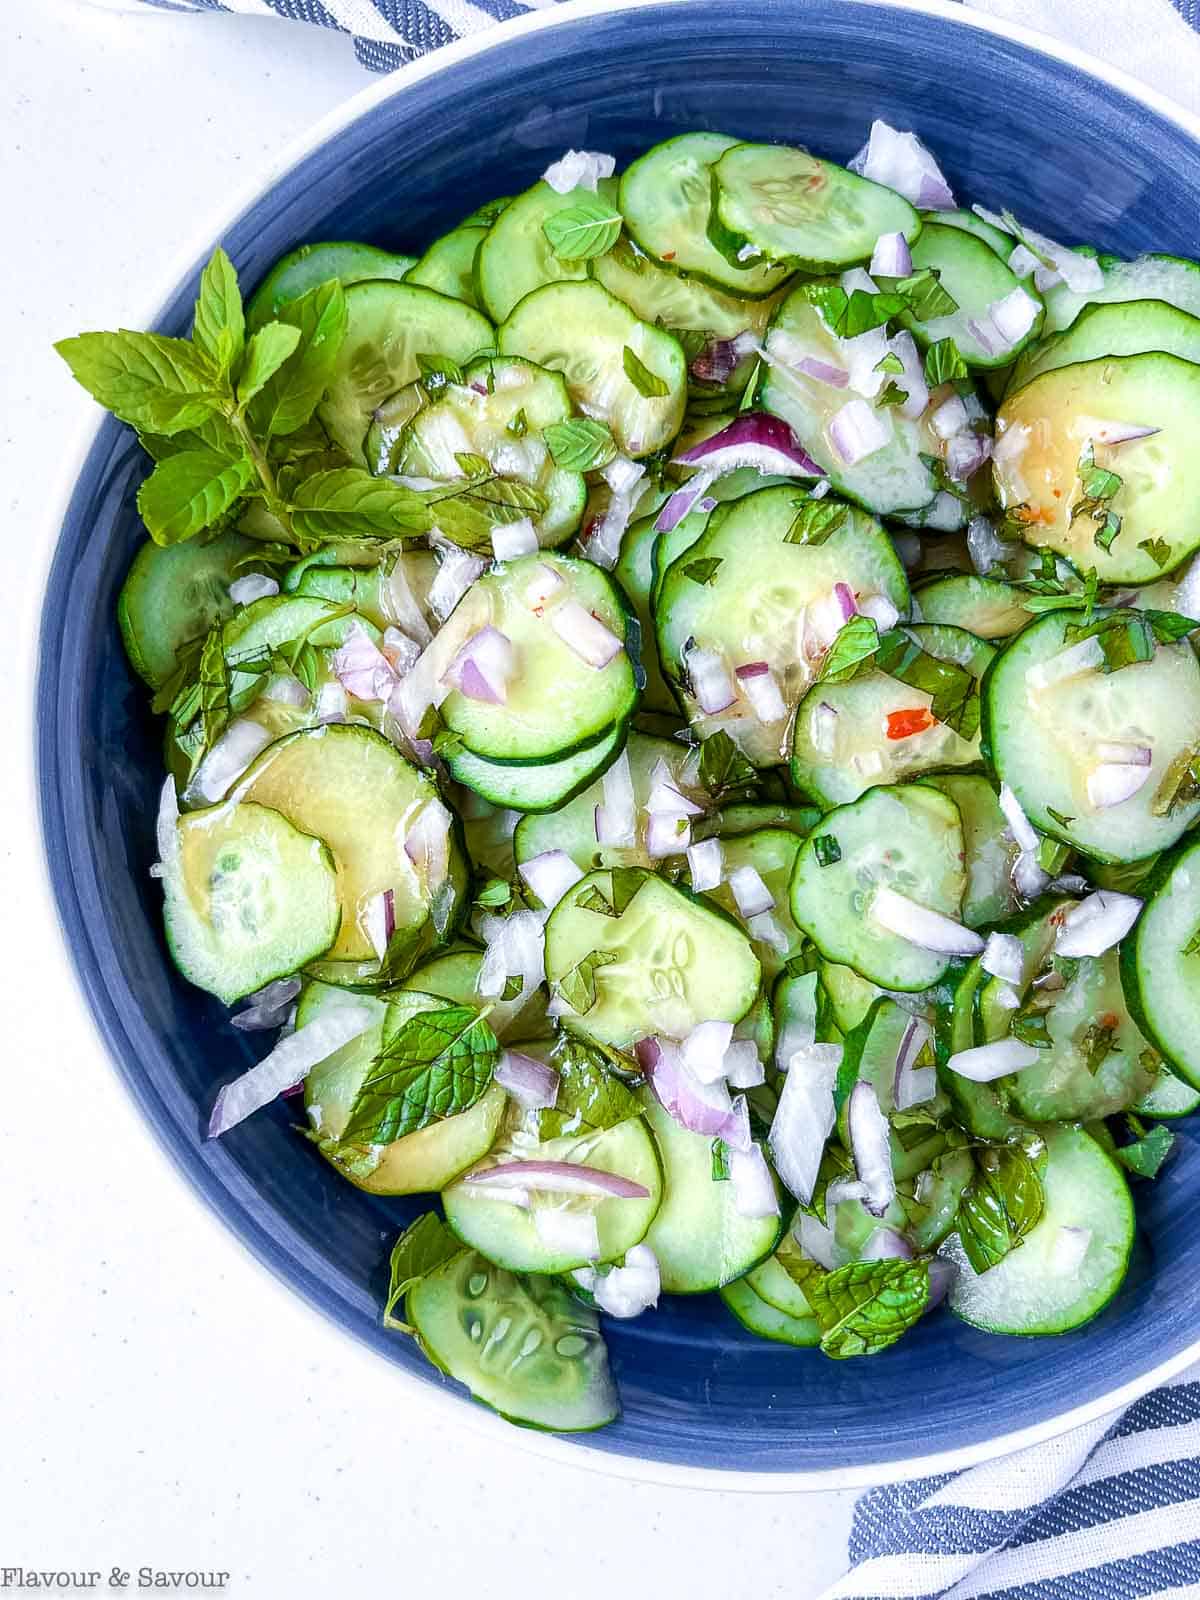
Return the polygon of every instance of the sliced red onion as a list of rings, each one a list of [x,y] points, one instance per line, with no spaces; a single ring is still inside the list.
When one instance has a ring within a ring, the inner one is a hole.
[[[756,1087],[765,1082],[765,1067],[758,1054],[757,1047],[752,1039],[735,1039],[726,1053],[724,1061],[724,1072],[727,1083],[733,1088],[744,1089]]]
[[[1007,1037],[996,1042],[964,1050],[950,1056],[947,1065],[950,1070],[973,1082],[990,1082],[1030,1066],[1040,1059],[1040,1050],[1014,1037]]]
[[[728,382],[736,369],[740,359],[733,340],[714,339],[709,342],[694,359],[690,366],[691,375],[699,381],[722,385]]]
[[[643,1040],[638,1047],[638,1058],[648,1076],[654,1093],[670,1116],[685,1129],[710,1137],[722,1136],[733,1130],[734,1112],[727,1086],[722,1079],[710,1085],[701,1084],[686,1067],[678,1049],[667,1040]]]
[[[549,166],[542,175],[543,179],[556,193],[565,195],[578,188],[596,192],[599,180],[611,177],[615,170],[615,158],[609,154],[580,150],[568,149],[563,156]]]
[[[538,536],[530,518],[526,517],[517,521],[493,527],[491,539],[494,558],[500,562],[512,560],[524,555],[535,553],[539,548]]]
[[[565,580],[555,568],[539,563],[533,570],[533,574],[524,592],[524,601],[527,607],[538,615],[543,615],[549,603],[555,599],[565,587]]]
[[[991,572],[994,567],[1001,566],[1009,559],[1010,549],[996,534],[994,524],[988,516],[980,515],[970,518],[967,529],[967,548],[974,568],[979,575],[984,576]]]
[[[724,1061],[733,1037],[733,1023],[713,1020],[698,1023],[680,1045],[680,1054],[683,1064],[701,1083],[708,1085],[725,1076]]]
[[[603,469],[602,476],[611,490],[609,505],[600,521],[591,533],[587,543],[587,557],[606,570],[612,570],[619,558],[621,543],[644,487],[645,467],[619,455]]]
[[[1126,802],[1141,790],[1150,778],[1151,772],[1148,765],[1121,763],[1102,763],[1089,773],[1086,782],[1086,790],[1090,804],[1098,810],[1108,809]]]
[[[847,164],[851,170],[898,192],[920,209],[949,210],[955,207],[954,198],[934,157],[914,133],[897,131],[881,120],[872,123],[868,142]]]
[[[781,957],[786,958],[791,950],[792,941],[787,932],[773,911],[763,911],[745,918],[745,926],[752,939],[764,943]]]
[[[1026,336],[1036,321],[1041,309],[1038,303],[1023,289],[1018,287],[1002,298],[989,304],[987,313],[992,323],[1000,335],[1005,347],[1013,347]]]
[[[585,875],[566,852],[560,849],[553,849],[541,853],[518,865],[518,874],[547,911],[553,910],[566,893]]]
[[[653,1251],[646,1244],[637,1244],[626,1250],[623,1266],[611,1266],[606,1273],[594,1272],[594,1281],[588,1285],[599,1307],[609,1315],[622,1319],[634,1317],[657,1305],[661,1289],[659,1262]]]
[[[1019,987],[1024,980],[1025,952],[1022,942],[1017,936],[993,931],[988,937],[981,959],[982,969],[1008,983]]]
[[[408,826],[404,839],[405,854],[412,863],[427,893],[432,893],[444,883],[449,873],[451,814],[440,800],[432,798],[421,808]]]
[[[265,726],[248,718],[239,718],[230,724],[201,762],[188,787],[188,797],[211,802],[221,799],[235,780],[243,774],[255,759],[272,741],[272,734]]]
[[[344,642],[333,654],[331,663],[336,676],[348,693],[363,701],[388,701],[396,682],[396,674],[391,663],[372,640],[357,620],[349,625]]]
[[[597,1260],[600,1252],[596,1215],[591,1211],[578,1212],[542,1207],[532,1212],[535,1231],[540,1242],[552,1251],[587,1260]]]
[[[429,609],[439,621],[446,621],[471,586],[486,568],[486,561],[446,541],[437,541],[437,548],[441,555],[441,563],[430,587],[427,602]]]
[[[947,440],[969,428],[970,424],[965,404],[957,393],[952,393],[935,410],[929,420],[933,432],[942,440]]]
[[[1034,855],[1040,847],[1040,836],[1029,821],[1015,794],[1008,785],[1002,783],[998,795],[998,803],[1008,823],[1010,831],[1020,850]]]
[[[817,381],[836,388],[844,388],[850,383],[850,373],[843,368],[810,356],[803,356],[792,364],[794,370],[801,372]]]
[[[903,278],[912,273],[912,258],[907,239],[900,231],[881,235],[876,241],[868,269],[872,276]]]
[[[676,459],[678,464],[704,467],[716,474],[752,466],[765,475],[824,477],[823,471],[805,451],[786,422],[766,412],[749,412],[741,415],[718,432],[693,446]]]
[[[560,1082],[560,1075],[545,1063],[520,1051],[509,1049],[503,1052],[494,1070],[494,1080],[523,1108],[529,1110],[552,1108],[556,1103]]]
[[[318,723],[323,724],[343,723],[347,720],[349,709],[349,701],[347,692],[340,682],[334,680],[321,685],[318,691],[314,711]],[[397,689],[389,702],[390,707],[401,685],[397,685]]]
[[[898,1051],[893,1082],[893,1101],[897,1111],[905,1111],[930,1100],[936,1092],[936,1071],[934,1067],[916,1067],[916,1061],[932,1038],[932,1028],[925,1019],[913,1015],[909,1020]]]
[[[381,962],[385,958],[390,941],[395,930],[394,903],[394,890],[388,889],[373,896],[368,903],[362,918],[364,929],[377,957]]]
[[[856,615],[858,610],[853,590],[845,582],[837,581],[833,587],[833,593],[841,612],[843,621],[849,621]]]
[[[660,860],[685,853],[691,845],[691,821],[685,812],[656,812],[649,814],[645,834],[645,846],[647,854],[652,860]]]
[[[231,600],[238,606],[246,606],[259,599],[273,596],[279,594],[279,584],[274,578],[258,573],[248,573],[230,584],[229,592]]]
[[[723,856],[720,840],[714,837],[688,846],[687,855],[693,892],[698,893],[717,888],[721,884],[723,873]]]
[[[468,697],[485,703],[506,704],[507,688],[516,666],[516,656],[511,640],[490,623],[471,636],[457,653],[442,677]]]
[[[1093,1235],[1092,1230],[1075,1226],[1064,1225],[1059,1227],[1050,1250],[1050,1266],[1053,1273],[1069,1278],[1077,1272],[1088,1252]]]
[[[857,1175],[868,1191],[862,1202],[872,1215],[880,1218],[892,1203],[896,1190],[892,1164],[889,1126],[881,1109],[874,1087],[868,1082],[860,1081],[852,1088],[847,1105],[849,1138]]]
[[[835,1122],[833,1090],[842,1055],[841,1045],[815,1044],[798,1048],[792,1054],[770,1131],[768,1142],[777,1173],[789,1192],[804,1205],[810,1203],[824,1149]]]
[[[313,1066],[327,1058],[373,1025],[373,1012],[363,1004],[348,1004],[329,1009],[279,1042],[265,1058],[219,1091],[210,1117],[208,1138],[218,1137],[303,1080]]]
[[[1108,890],[1097,890],[1082,901],[1068,913],[1056,936],[1055,949],[1058,954],[1069,957],[1100,956],[1120,942],[1136,922],[1144,903],[1142,899]]]
[[[661,508],[654,526],[656,532],[671,532],[698,505],[706,490],[717,475],[716,471],[699,471],[685,485],[674,491]]]
[[[553,1160],[517,1160],[477,1169],[468,1173],[463,1181],[474,1189],[516,1188],[531,1192],[544,1192],[586,1197],[640,1199],[649,1198],[649,1191],[641,1184],[615,1173],[573,1162]]]
[[[622,640],[598,618],[577,601],[569,598],[554,609],[550,619],[553,630],[574,654],[592,668],[602,671],[623,649]]]
[[[779,1215],[780,1206],[773,1178],[760,1146],[752,1142],[746,1151],[731,1151],[728,1158],[730,1179],[733,1190],[735,1211],[742,1217],[757,1218]]]
[[[857,603],[858,613],[866,616],[875,621],[879,632],[884,633],[893,628],[899,620],[900,612],[888,596],[881,594],[861,598]]]
[[[727,877],[740,915],[744,918],[749,918],[772,909],[775,904],[775,898],[757,870],[748,863],[733,870]]]
[[[904,331],[892,337],[889,348],[898,356],[903,366],[903,372],[898,379],[898,385],[906,391],[907,398],[898,408],[902,417],[912,421],[922,415],[929,404],[930,392],[924,373],[923,359],[911,334]]]
[[[736,697],[733,682],[721,656],[714,651],[692,644],[690,649],[686,647],[683,654],[684,666],[689,678],[694,697],[704,714],[713,715],[725,710],[734,703]]]
[[[948,440],[945,455],[947,472],[956,482],[965,483],[992,457],[993,441],[988,435],[968,431]]]
[[[603,802],[595,807],[595,833],[598,845],[613,848],[632,848],[636,843],[636,800],[628,752],[624,749],[620,756],[605,772],[602,779]]]
[[[420,657],[422,646],[395,626],[388,626],[385,630],[381,647],[382,652],[396,674],[408,673]]]
[[[697,510],[704,513],[709,513],[716,508],[718,502],[713,496],[709,495],[701,498],[697,503]]]
[[[757,719],[765,724],[781,721],[787,716],[787,707],[775,678],[766,663],[751,663],[737,668],[735,674]]]
[[[890,441],[891,431],[886,419],[863,399],[853,399],[842,407],[831,419],[827,431],[831,445],[844,465],[853,466],[885,447]]]
[[[919,904],[884,884],[876,889],[870,904],[870,915],[880,926],[922,949],[945,955],[975,955],[984,948],[984,940],[979,934],[937,911]]]
[[[242,1031],[257,1031],[280,1027],[285,1022],[287,1014],[302,986],[299,978],[276,979],[250,996],[248,1006],[230,1019],[232,1026]]]
[[[882,1227],[874,1231],[861,1252],[860,1259],[866,1261],[890,1259],[911,1259],[914,1254],[913,1247],[904,1235],[892,1228]]]
[[[803,1212],[799,1212],[793,1227],[793,1233],[805,1258],[811,1260],[828,1271],[834,1270],[837,1263],[837,1248],[833,1231],[817,1219]]]

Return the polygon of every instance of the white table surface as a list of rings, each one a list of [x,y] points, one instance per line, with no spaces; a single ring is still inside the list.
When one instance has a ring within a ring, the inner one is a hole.
[[[521,1448],[448,1424],[385,1367],[278,1285],[201,1205],[159,1152],[115,1077],[70,978],[42,881],[28,761],[33,633],[64,469],[95,411],[50,349],[52,338],[135,320],[160,286],[177,243],[308,123],[368,82],[346,39],[301,26],[231,17],[126,16],[67,0],[5,0],[0,6],[0,76],[6,248],[0,254],[3,516],[0,592],[19,599],[20,628],[0,632],[5,693],[0,694],[0,830],[5,1037],[0,1145],[0,1567],[119,1569],[227,1570],[230,1594],[294,1599],[396,1590],[422,1600],[473,1595],[639,1600],[670,1593],[708,1599],[809,1600],[841,1570],[853,1495],[725,1495],[646,1485],[544,1462]]]

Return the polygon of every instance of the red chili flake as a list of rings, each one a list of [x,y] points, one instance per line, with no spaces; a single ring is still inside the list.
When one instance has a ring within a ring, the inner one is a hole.
[[[936,720],[928,708],[916,707],[889,713],[886,719],[886,727],[887,739],[895,741],[905,739],[925,731],[934,726]]]
[[[675,251],[663,252],[661,259],[668,261],[675,259],[676,253]]]

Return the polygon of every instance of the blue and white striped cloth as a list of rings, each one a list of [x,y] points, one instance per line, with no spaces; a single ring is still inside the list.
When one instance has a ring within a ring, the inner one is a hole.
[[[1183,1600],[1200,1600],[1200,1372],[1198,1368],[1126,1409],[1050,1442],[974,1469],[873,1490],[858,1501],[850,1543],[851,1570],[821,1600]],[[389,71],[456,39],[550,4],[556,0],[98,0],[119,9],[239,13],[321,25],[352,34],[359,61],[374,71]],[[1145,77],[1200,111],[1200,53],[1164,0],[967,0],[983,12],[1055,32]],[[1200,32],[1200,0],[1169,0],[1184,21]]]

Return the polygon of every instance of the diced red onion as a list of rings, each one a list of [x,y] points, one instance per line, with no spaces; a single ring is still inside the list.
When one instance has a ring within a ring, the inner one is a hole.
[[[685,648],[683,660],[695,698],[704,714],[713,715],[725,710],[734,703],[736,697],[732,679],[720,655],[715,652],[693,644],[690,649]]]
[[[837,1248],[833,1231],[817,1219],[804,1212],[799,1212],[793,1227],[793,1232],[804,1256],[826,1270],[833,1271],[837,1263]]]
[[[422,648],[420,644],[396,627],[389,625],[385,630],[381,647],[383,654],[396,673],[405,673],[411,670],[420,656]]]
[[[839,352],[848,370],[849,386],[861,397],[874,398],[882,389],[888,378],[879,365],[891,350],[885,326],[881,325],[856,336],[836,341]],[[851,292],[853,274],[843,274],[843,285],[847,291]],[[872,282],[866,274],[861,274],[864,285]]]
[[[1069,1277],[1077,1272],[1088,1252],[1093,1235],[1092,1229],[1065,1225],[1059,1227],[1050,1250],[1050,1268],[1054,1274]]]
[[[415,867],[427,893],[431,894],[445,882],[449,872],[451,814],[438,798],[432,798],[421,808],[408,826],[404,839],[405,854]]]
[[[599,1308],[611,1316],[624,1319],[633,1317],[657,1305],[661,1289],[660,1268],[654,1252],[645,1244],[630,1246],[626,1252],[623,1265],[610,1267],[606,1273],[592,1270],[593,1282],[584,1285],[593,1295]]]
[[[896,1190],[893,1172],[888,1122],[881,1109],[875,1089],[869,1082],[859,1081],[852,1088],[847,1105],[849,1140],[858,1178],[868,1189],[863,1201],[868,1212],[878,1217],[884,1214],[894,1199]]]
[[[540,1207],[532,1212],[535,1231],[540,1242],[552,1251],[587,1260],[597,1260],[600,1252],[596,1215],[591,1211],[578,1212]]]
[[[883,1227],[875,1229],[861,1253],[860,1259],[867,1261],[890,1259],[911,1259],[914,1254],[913,1247],[905,1236],[892,1228]]]
[[[1070,957],[1100,956],[1120,942],[1136,922],[1144,903],[1142,899],[1108,890],[1097,890],[1069,911],[1056,936],[1055,947],[1057,954]]]
[[[424,610],[413,591],[409,576],[408,557],[403,550],[395,556],[382,588],[382,601],[386,615],[403,628],[406,634],[423,647],[430,642],[431,633]]]
[[[725,1076],[724,1059],[733,1039],[733,1023],[710,1019],[697,1024],[680,1046],[680,1054],[683,1064],[701,1083],[708,1085]]]
[[[735,1211],[742,1217],[757,1218],[779,1215],[780,1206],[773,1178],[760,1146],[752,1142],[748,1150],[742,1151],[734,1150],[729,1153],[729,1175],[733,1190]]]
[[[945,454],[947,473],[957,482],[966,482],[990,459],[993,448],[993,440],[987,435],[969,431],[954,437],[948,441]]]
[[[1150,766],[1141,764],[1105,762],[1093,769],[1087,776],[1086,789],[1090,805],[1099,810],[1108,809],[1128,801],[1144,787],[1151,775]]]
[[[248,718],[239,718],[230,724],[201,762],[188,787],[188,797],[213,802],[222,798],[236,779],[241,776],[272,739],[271,730]]]
[[[675,460],[679,464],[705,467],[715,475],[744,467],[753,467],[765,475],[824,477],[823,470],[805,451],[786,422],[766,412],[749,412],[741,415],[718,432],[693,446]]]
[[[1040,836],[1029,821],[1015,794],[1008,785],[1002,783],[999,790],[998,801],[1014,839],[1022,852],[1036,853],[1040,845]]]
[[[538,537],[531,519],[526,517],[514,522],[496,525],[493,529],[491,539],[494,557],[498,561],[509,561],[524,555],[534,553],[539,549]]]
[[[958,1052],[950,1056],[947,1063],[948,1069],[973,1082],[989,1082],[1030,1066],[1040,1059],[1040,1050],[1014,1037],[1008,1037],[998,1041]]]
[[[507,687],[516,667],[516,656],[511,640],[490,623],[473,634],[459,650],[443,675],[443,679],[471,698],[490,704],[504,704],[507,699]]]
[[[1005,347],[1012,347],[1026,336],[1036,321],[1041,307],[1024,289],[1018,287],[1005,296],[989,304],[987,313],[992,323],[999,333]]]
[[[842,1055],[841,1045],[815,1044],[801,1047],[792,1054],[770,1130],[768,1142],[777,1173],[789,1192],[804,1205],[811,1200],[825,1146],[835,1122],[833,1090]]]
[[[833,587],[833,595],[840,609],[843,621],[849,621],[856,615],[858,610],[853,590],[845,582],[837,581]]]
[[[929,419],[932,430],[941,440],[948,440],[955,435],[968,429],[970,425],[965,405],[961,397],[953,392],[937,408]]]
[[[301,981],[297,978],[276,979],[250,996],[248,1006],[230,1019],[232,1026],[242,1031],[257,1031],[280,1027],[284,1022],[293,1002],[301,989]]]
[[[1038,257],[1023,244],[1018,243],[1008,256],[1008,265],[1013,274],[1020,279],[1032,276],[1042,281],[1035,283],[1038,288],[1047,288],[1052,286],[1053,282],[1061,281],[1059,274],[1051,269],[1046,269]]]
[[[220,1090],[213,1107],[208,1128],[208,1138],[218,1137],[303,1080],[313,1066],[324,1060],[372,1026],[374,1013],[364,1004],[347,1004],[331,1008],[280,1041],[264,1059]]]
[[[699,381],[724,385],[732,377],[740,359],[733,340],[714,339],[709,342],[694,359],[690,366],[691,375]]]
[[[697,893],[717,888],[723,879],[723,857],[720,839],[710,838],[688,846],[687,855],[693,891]]]
[[[734,1113],[727,1086],[722,1079],[708,1085],[700,1083],[685,1065],[677,1047],[667,1040],[641,1040],[636,1054],[648,1077],[653,1091],[665,1110],[680,1126],[708,1137],[723,1136],[732,1129]]]
[[[602,671],[623,649],[622,640],[598,618],[577,601],[568,599],[555,608],[550,619],[552,628],[572,652],[592,668]]]
[[[685,812],[649,812],[646,829],[645,844],[647,855],[654,861],[685,853],[691,844],[691,821]]]
[[[385,958],[388,946],[395,930],[394,903],[394,890],[388,889],[373,896],[368,903],[362,918],[364,929],[377,957],[381,961]]]
[[[1020,851],[1013,865],[1012,880],[1017,891],[1027,902],[1036,899],[1046,888],[1050,880],[1050,875],[1040,865],[1035,854],[1024,851]]]
[[[702,471],[695,474],[686,484],[674,491],[661,508],[655,523],[655,532],[672,532],[697,504],[717,474],[713,471]]]
[[[1158,427],[1118,421],[1100,421],[1089,425],[1089,436],[1096,442],[1110,446],[1114,446],[1154,436],[1162,430]]]
[[[552,849],[541,853],[518,865],[517,872],[547,911],[553,910],[566,893],[585,875],[566,852],[560,849]]]
[[[805,356],[792,364],[795,371],[801,372],[817,381],[836,388],[845,388],[850,380],[850,374],[844,369],[816,358]]]
[[[339,681],[334,680],[322,684],[318,691],[314,711],[318,723],[325,725],[346,722],[349,709],[348,693]],[[402,686],[398,685],[389,703],[389,707]]]
[[[650,1192],[641,1184],[615,1173],[573,1162],[553,1160],[517,1160],[477,1169],[468,1173],[463,1181],[474,1189],[503,1188],[519,1188],[531,1193],[542,1192],[599,1198],[645,1199]]]
[[[895,190],[921,209],[947,210],[955,208],[954,198],[934,157],[913,132],[899,132],[878,118],[872,124],[868,142],[847,164],[852,171]]]
[[[1095,753],[1101,761],[1133,766],[1148,767],[1152,764],[1152,752],[1149,746],[1130,743],[1120,743],[1100,741],[1095,748]]]
[[[528,1110],[552,1108],[556,1103],[560,1082],[560,1074],[545,1063],[520,1051],[509,1049],[503,1052],[494,1071],[494,1080],[522,1107]]]
[[[901,231],[880,235],[875,244],[868,270],[872,276],[903,278],[912,273],[912,258],[907,239]]]
[[[332,655],[333,671],[344,688],[357,699],[368,701],[388,701],[396,682],[396,674],[391,663],[369,636],[357,619],[350,624],[343,644]]]
[[[824,1206],[827,1223],[831,1227],[835,1226],[838,1207],[844,1202],[859,1203],[865,1200],[869,1192],[867,1184],[858,1179],[838,1179],[828,1183],[824,1199]]]
[[[996,534],[993,522],[986,515],[978,515],[969,520],[966,534],[968,553],[976,572],[982,576],[987,575],[996,565],[1002,565],[1009,557],[1009,548]]]
[[[932,1029],[925,1019],[913,1015],[909,1020],[898,1051],[893,1082],[893,1099],[896,1111],[905,1111],[930,1100],[936,1092],[936,1072],[934,1067],[916,1067],[916,1061],[932,1037]]]
[[[446,620],[487,565],[486,561],[446,541],[438,540],[436,546],[441,555],[441,563],[430,587],[427,602],[429,609],[440,622]]]
[[[580,150],[568,149],[563,156],[549,166],[542,175],[544,180],[556,193],[564,195],[579,187],[596,193],[599,180],[611,177],[615,170],[615,158],[610,154]]]
[[[539,563],[533,570],[533,575],[524,592],[524,601],[527,607],[539,615],[543,614],[549,602],[554,599],[565,586],[565,581],[562,576],[555,568]]]
[[[945,1299],[958,1274],[958,1265],[946,1257],[936,1256],[929,1262],[928,1275],[929,1285],[926,1312],[935,1308]]]
[[[1015,935],[992,931],[988,936],[981,960],[983,970],[1000,979],[1015,986],[1021,986],[1024,977],[1025,953],[1022,941]]]
[[[720,1135],[721,1139],[731,1151],[748,1152],[752,1145],[748,1105],[745,1094],[741,1094],[732,1100],[731,1112]]]
[[[984,948],[984,940],[979,934],[937,911],[919,904],[882,884],[875,892],[870,903],[870,915],[880,926],[922,949],[945,955],[975,955]]]
[[[230,584],[229,592],[231,600],[238,606],[246,606],[259,599],[273,596],[279,594],[279,583],[273,578],[261,573],[247,573]]]
[[[686,797],[676,785],[674,775],[665,761],[660,758],[651,772],[651,790],[645,806],[647,813],[682,813],[690,817],[702,817],[705,808]]]
[[[735,674],[756,717],[760,722],[768,724],[783,720],[787,715],[787,708],[776,680],[766,663],[752,663],[737,668]]]
[[[890,427],[879,411],[862,399],[855,399],[848,402],[832,417],[827,430],[830,442],[843,464],[851,467],[886,446],[891,437]]]
[[[734,869],[728,876],[728,882],[739,912],[743,918],[749,918],[772,909],[775,904],[775,898],[757,870],[749,863]]]

